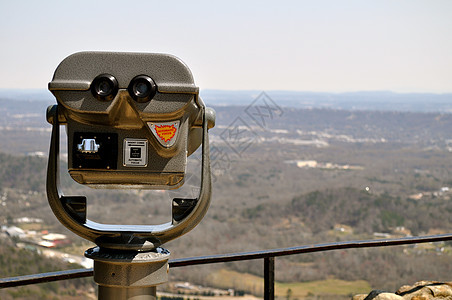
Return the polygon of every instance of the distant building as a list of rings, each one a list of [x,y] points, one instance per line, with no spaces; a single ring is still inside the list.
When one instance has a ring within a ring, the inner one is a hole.
[[[38,218],[31,218],[27,217],[23,217],[21,218],[17,218],[13,220],[16,223],[43,223],[43,220]]]
[[[11,227],[6,227],[5,233],[6,232],[8,236],[12,237],[16,237],[20,238],[25,236],[26,235],[25,231],[18,227],[14,226],[9,226]]]
[[[32,152],[28,153],[28,156],[41,157],[47,157],[46,153],[45,153],[41,151],[34,151],[36,152]]]
[[[353,231],[352,227],[344,224],[335,224],[333,228],[336,231],[346,233],[352,233]]]
[[[419,200],[423,197],[423,193],[418,193],[416,194],[411,195],[407,198],[414,200]]]
[[[42,235],[42,240],[37,244],[43,247],[50,248],[67,245],[71,243],[71,242],[67,237],[66,235],[55,233],[50,233],[43,236]]]
[[[313,160],[300,160],[295,164],[300,168],[316,168],[317,166],[317,161]]]
[[[397,226],[392,230],[393,234],[403,236],[412,236],[412,235],[411,231],[403,226]]]

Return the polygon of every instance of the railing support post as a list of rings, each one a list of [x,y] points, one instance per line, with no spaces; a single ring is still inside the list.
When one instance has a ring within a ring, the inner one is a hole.
[[[274,281],[275,257],[267,257],[265,258],[264,259],[264,300],[274,300],[274,294],[275,296],[274,289]]]

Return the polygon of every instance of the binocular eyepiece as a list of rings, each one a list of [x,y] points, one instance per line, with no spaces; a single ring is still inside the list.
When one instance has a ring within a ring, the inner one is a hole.
[[[118,83],[115,77],[109,74],[102,74],[94,78],[90,88],[92,93],[95,98],[101,101],[109,101],[113,100],[117,93],[119,88]]]
[[[131,98],[140,103],[144,103],[152,100],[155,95],[157,91],[157,87],[153,79],[146,75],[138,75],[132,79],[127,89]],[[101,101],[111,101],[115,98],[117,94],[119,89],[118,82],[114,76],[110,74],[100,74],[92,81],[90,89],[93,96],[97,99]]]

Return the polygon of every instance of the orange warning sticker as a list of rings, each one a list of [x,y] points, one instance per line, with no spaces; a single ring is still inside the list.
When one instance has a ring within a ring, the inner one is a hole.
[[[165,122],[154,123],[156,122],[149,122],[147,123],[152,132],[161,145],[165,147],[170,147],[174,145],[176,141],[180,123],[179,119],[175,121]]]
[[[177,130],[177,129],[174,124],[170,125],[164,125],[160,126],[156,125],[155,128],[155,130],[158,136],[166,143],[172,139],[174,137]]]

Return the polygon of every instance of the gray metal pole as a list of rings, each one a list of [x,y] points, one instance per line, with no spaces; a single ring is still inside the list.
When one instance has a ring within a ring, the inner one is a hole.
[[[107,249],[97,247],[86,250],[85,256],[94,260],[94,280],[98,285],[98,300],[156,300],[156,285],[168,282],[168,261],[170,254],[166,249],[158,248],[149,252],[124,251]]]

